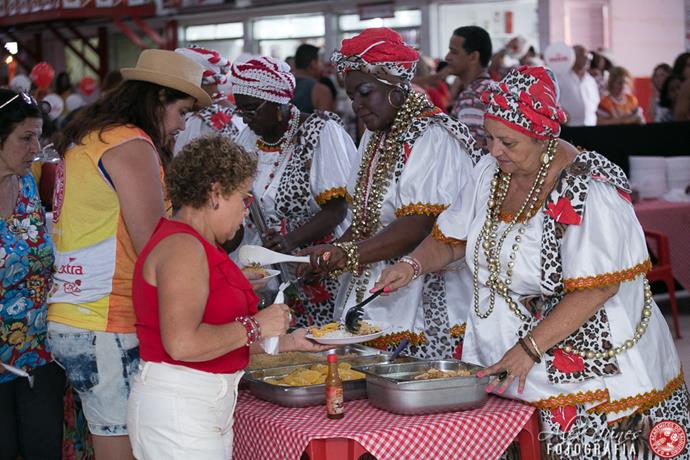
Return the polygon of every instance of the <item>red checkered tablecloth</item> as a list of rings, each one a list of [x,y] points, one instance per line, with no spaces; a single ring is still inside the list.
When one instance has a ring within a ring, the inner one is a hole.
[[[346,416],[340,420],[327,420],[324,406],[301,408],[287,408],[257,399],[244,390],[239,396],[235,411],[233,460],[282,460],[299,459],[312,439],[347,438],[357,441],[379,460],[430,459],[466,459],[489,460],[498,458],[515,438],[530,418],[535,408],[514,401],[492,396],[482,408],[470,411],[416,416],[405,416],[393,414],[375,408],[365,399],[345,403]]]

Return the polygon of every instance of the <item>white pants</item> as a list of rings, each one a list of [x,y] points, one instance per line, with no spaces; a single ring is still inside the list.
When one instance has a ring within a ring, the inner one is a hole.
[[[135,378],[128,404],[127,426],[135,457],[140,460],[229,460],[232,456],[233,426],[233,415],[237,397],[237,388],[244,371],[228,374],[213,374],[184,367],[161,363],[141,362],[141,374]]]

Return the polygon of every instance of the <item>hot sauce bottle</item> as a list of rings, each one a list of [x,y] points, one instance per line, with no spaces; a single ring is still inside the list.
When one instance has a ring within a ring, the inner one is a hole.
[[[340,419],[344,417],[344,410],[343,387],[341,378],[340,378],[338,370],[337,355],[333,354],[329,354],[327,358],[328,364],[328,371],[325,383],[326,389],[326,399],[327,417],[330,419]]]

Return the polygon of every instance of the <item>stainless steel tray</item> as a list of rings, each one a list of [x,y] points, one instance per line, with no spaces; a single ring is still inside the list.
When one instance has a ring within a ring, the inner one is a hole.
[[[251,393],[258,398],[286,407],[304,407],[325,404],[325,384],[302,386],[283,386],[270,384],[264,381],[269,378],[281,378],[293,371],[316,363],[305,364],[248,371],[243,378],[247,383]],[[365,379],[343,381],[344,399],[346,401],[367,398],[367,389]],[[343,361],[349,363],[355,368],[364,367],[387,362],[389,356],[385,353],[349,358]],[[405,362],[416,361],[416,358],[400,356],[395,362]]]
[[[381,409],[398,414],[413,415],[464,410],[480,407],[485,403],[488,397],[485,388],[489,381],[489,377],[477,378],[476,376],[443,378],[427,380],[414,380],[415,376],[432,368],[443,370],[456,370],[460,369],[481,370],[480,366],[473,365],[452,360],[436,360],[405,363],[394,363],[360,366],[355,368],[365,373],[368,398],[373,405]]]
[[[390,356],[391,353],[371,347],[356,344],[341,346],[335,349],[317,353],[311,353],[303,352],[291,354],[296,357],[296,362],[280,362],[280,355],[270,356],[265,356],[262,363],[256,364],[251,361],[247,371],[254,371],[271,368],[310,364],[325,363],[327,358],[327,354],[335,352],[339,356],[341,361],[354,359],[353,354],[357,357],[364,356],[372,356],[377,355]],[[301,355],[302,359],[298,355]]]

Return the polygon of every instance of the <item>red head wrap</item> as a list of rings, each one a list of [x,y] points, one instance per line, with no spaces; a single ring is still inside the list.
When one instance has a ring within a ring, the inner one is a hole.
[[[533,67],[521,66],[508,73],[499,84],[484,92],[481,97],[487,105],[485,117],[495,119],[524,134],[542,140],[553,137],[557,137],[560,133],[560,125],[566,121],[566,115],[558,103],[559,93],[555,77],[549,68],[537,66]]]
[[[391,83],[390,76],[409,84],[413,78],[419,54],[415,49],[405,44],[398,33],[388,28],[371,28],[364,31],[352,38],[343,40],[340,50],[335,51],[331,59],[340,73],[345,73],[352,70],[366,72],[371,74],[387,83]]]

